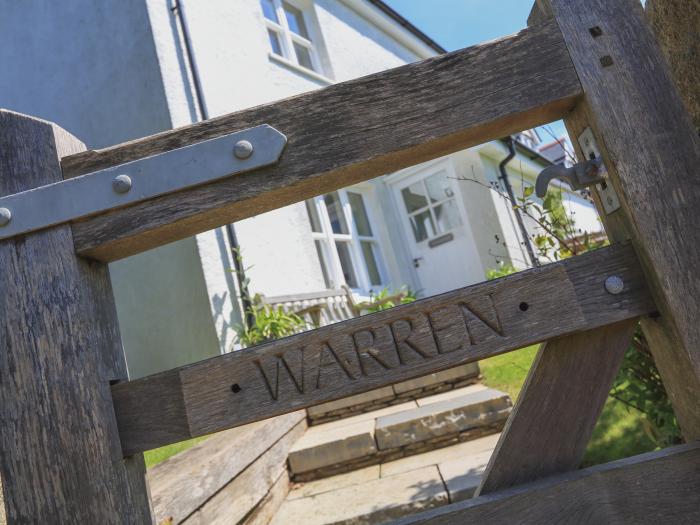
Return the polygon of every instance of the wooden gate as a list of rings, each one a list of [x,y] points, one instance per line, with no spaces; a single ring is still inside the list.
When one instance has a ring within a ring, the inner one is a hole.
[[[77,139],[50,123],[7,111],[0,111],[0,197],[12,195],[85,175],[88,185],[109,168],[128,171],[131,162],[192,147],[194,157],[204,141],[267,123],[289,140],[279,160],[267,167],[107,209],[0,239],[0,426],[1,468],[8,519],[12,523],[148,523],[153,520],[141,453],[145,450],[315,405],[545,341],[478,490],[482,497],[406,520],[417,523],[459,523],[479,518],[489,522],[553,522],[580,521],[672,523],[700,521],[700,324],[700,227],[700,139],[691,124],[637,0],[537,0],[529,28],[516,35],[299,96],[98,151],[87,151]],[[107,263],[179,239],[554,120],[564,118],[572,137],[588,136],[577,145],[579,158],[589,158],[591,146],[600,151],[608,172],[607,189],[594,189],[612,246],[571,259],[133,381],[127,381]],[[642,324],[688,445],[574,474],[638,319]],[[8,207],[0,210],[0,230],[25,219]],[[610,277],[623,288],[604,286]],[[117,193],[131,190],[114,182]]]

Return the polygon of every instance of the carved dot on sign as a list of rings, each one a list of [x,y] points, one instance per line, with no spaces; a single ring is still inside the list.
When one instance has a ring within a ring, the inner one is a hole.
[[[519,305],[519,309],[524,312],[528,310],[529,308],[529,304],[526,302],[521,302]]]
[[[239,393],[242,389],[239,384],[236,383],[231,386],[232,393]]]
[[[591,35],[595,38],[600,37],[603,33],[602,29],[598,26],[595,26],[588,29]]]
[[[603,67],[609,67],[613,65],[613,60],[611,56],[607,55],[600,58],[600,62]]]

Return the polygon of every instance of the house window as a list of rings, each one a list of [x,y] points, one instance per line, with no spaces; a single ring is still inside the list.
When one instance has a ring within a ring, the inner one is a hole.
[[[416,243],[421,242],[449,231],[462,224],[455,197],[446,172],[440,171],[403,189],[401,193],[405,208],[408,215]]]
[[[272,53],[307,69],[321,73],[320,62],[309,30],[308,15],[308,10],[303,10],[288,0],[260,0]]]
[[[371,216],[366,206],[366,197],[359,191],[340,190],[305,202],[313,236],[325,283],[328,288],[336,288],[344,284],[361,293],[368,293],[383,286],[385,282],[381,251],[373,229]]]

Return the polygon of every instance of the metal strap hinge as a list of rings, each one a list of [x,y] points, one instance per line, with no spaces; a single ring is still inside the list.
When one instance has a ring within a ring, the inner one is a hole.
[[[284,135],[269,125],[258,126],[123,164],[0,198],[0,240],[129,205],[163,195],[274,164],[279,160],[287,141]]]

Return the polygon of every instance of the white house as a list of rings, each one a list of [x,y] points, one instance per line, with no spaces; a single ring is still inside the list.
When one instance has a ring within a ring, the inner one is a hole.
[[[0,24],[0,106],[57,122],[95,149],[305,92],[443,53],[443,49],[379,0],[65,0],[61,2],[28,0],[3,3]],[[507,141],[496,141],[236,223],[233,228],[220,228],[110,265],[124,345],[132,378],[230,351],[235,343],[235,326],[242,323],[239,284],[231,251],[233,238],[237,241],[251,292],[272,296],[303,294],[348,285],[359,298],[382,289],[407,286],[426,296],[484,280],[486,271],[504,260],[522,268],[532,263],[513,207],[488,185],[504,183],[499,165],[509,154]],[[537,151],[541,140],[535,131],[525,130],[515,141],[516,156],[506,167],[514,193],[521,196],[523,184],[530,184],[549,161]],[[575,212],[578,225],[589,231],[601,230],[592,205],[580,196],[567,191],[566,205]],[[532,224],[526,219],[523,226],[532,232]]]

